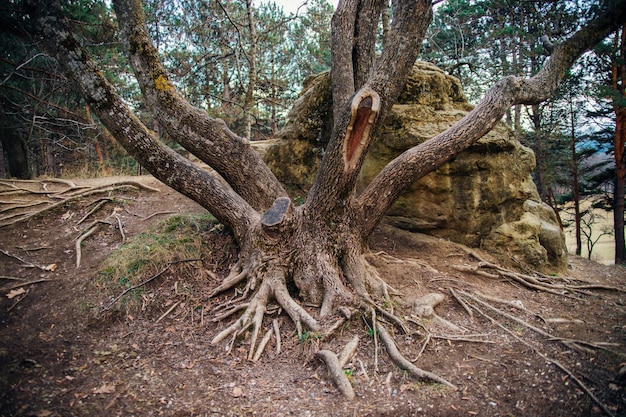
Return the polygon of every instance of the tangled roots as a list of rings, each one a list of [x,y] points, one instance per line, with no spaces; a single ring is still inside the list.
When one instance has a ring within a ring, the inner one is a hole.
[[[316,331],[320,329],[319,323],[303,308],[292,298],[287,289],[284,271],[279,266],[265,272],[257,292],[252,297],[248,303],[241,303],[233,305],[233,301],[225,304],[230,306],[228,311],[213,321],[219,321],[241,310],[245,309],[244,313],[232,324],[215,336],[211,342],[214,346],[231,336],[231,339],[227,346],[228,352],[232,349],[238,337],[251,330],[250,341],[250,351],[248,357],[251,360],[259,355],[255,352],[256,344],[269,301],[273,298],[292,319],[297,329],[298,335],[302,335],[302,328],[303,324],[311,330]],[[232,270],[230,274],[218,288],[227,289],[248,278],[249,280],[243,295],[239,300],[245,297],[247,292],[252,289],[250,283],[259,280],[258,276],[247,277],[248,274],[245,269],[237,273]],[[259,350],[264,349],[264,344],[260,344]],[[212,295],[217,294],[214,289]]]

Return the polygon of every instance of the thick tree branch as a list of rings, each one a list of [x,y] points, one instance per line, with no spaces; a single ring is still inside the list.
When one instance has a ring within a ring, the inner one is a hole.
[[[385,43],[385,47],[368,82],[371,88],[380,93],[382,104],[382,116],[386,115],[388,110],[396,101],[406,83],[407,78],[420,51],[422,42],[433,15],[431,0],[417,0],[411,1],[393,0],[393,18],[388,37]]]
[[[144,22],[140,2],[132,0],[116,0],[114,4],[119,23],[122,30],[122,38],[126,40],[130,60],[146,100],[163,127],[172,138],[218,172],[238,194],[256,209],[262,211],[270,207],[276,198],[287,195],[282,186],[247,140],[229,130],[223,121],[209,117],[204,111],[194,108],[176,91],[159,59],[158,53],[152,44]]]
[[[424,34],[432,18],[431,2],[427,0],[407,1],[393,1],[394,17],[385,49],[373,68],[366,68],[374,57],[360,57],[359,54],[373,54],[373,46],[362,40],[365,35],[362,31],[371,30],[369,36],[374,38],[377,22],[385,2],[348,0],[340,2],[333,19],[333,61],[332,76],[334,128],[315,182],[309,193],[307,204],[311,213],[332,213],[338,215],[349,205],[348,200],[353,194],[357,177],[368,150],[371,138],[377,126],[402,90],[419,51]],[[354,84],[365,74],[370,75],[365,85]],[[360,31],[357,40],[355,33],[357,26]],[[360,88],[357,93],[352,93],[355,86]]]
[[[332,67],[331,71],[333,103],[333,114],[336,125],[340,120],[340,112],[344,110],[346,105],[355,92],[353,59],[353,53],[354,37],[358,4],[358,0],[342,0],[339,3],[331,21],[331,51]]]
[[[358,199],[357,205],[362,223],[362,236],[366,237],[370,234],[400,194],[414,182],[430,172],[475,142],[491,130],[512,104],[534,104],[539,103],[550,97],[573,63],[587,50],[599,42],[618,27],[626,18],[626,0],[610,2],[610,7],[604,8],[602,14],[556,48],[544,67],[537,75],[529,79],[506,77],[489,90],[483,99],[474,110],[446,131],[425,142],[406,151],[391,162],[378,174]]]
[[[592,20],[562,44],[557,45],[542,69],[533,78],[520,80],[522,88],[515,99],[514,104],[520,104],[535,105],[547,100],[554,92],[567,73],[569,69],[581,55],[617,29],[626,19],[626,1],[622,0],[605,1],[598,17]]]
[[[355,34],[353,50],[354,76],[355,86],[359,87],[365,84],[369,78],[373,69],[375,60],[375,45],[377,37],[378,22],[379,22],[383,8],[389,4],[389,0],[362,0],[358,6],[355,28]]]
[[[82,91],[88,102],[101,121],[126,150],[151,172],[156,178],[200,203],[222,222],[231,227],[238,238],[242,238],[247,232],[253,222],[258,222],[259,214],[216,175],[201,169],[157,140],[130,110],[104,77],[88,54],[82,48],[69,30],[58,3],[41,0],[28,1],[29,12],[34,21],[36,30],[44,41],[44,45],[58,61]]]

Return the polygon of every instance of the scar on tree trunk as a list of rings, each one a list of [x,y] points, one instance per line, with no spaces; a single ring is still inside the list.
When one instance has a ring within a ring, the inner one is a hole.
[[[343,151],[345,168],[350,171],[356,168],[359,160],[367,146],[370,138],[370,134],[375,122],[377,114],[380,109],[380,97],[375,91],[368,87],[363,87],[353,99],[351,107],[352,111],[351,119],[347,128]]]

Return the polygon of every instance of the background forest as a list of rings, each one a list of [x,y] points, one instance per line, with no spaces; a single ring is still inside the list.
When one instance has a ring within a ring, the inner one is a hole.
[[[294,13],[287,13],[274,3],[237,0],[149,0],[143,2],[150,34],[178,88],[194,105],[225,121],[235,132],[254,141],[272,138],[282,124],[306,77],[330,69],[330,21],[334,7],[325,0],[310,0]],[[572,221],[577,254],[590,254],[601,235],[610,234],[624,247],[624,181],[626,174],[623,127],[626,102],[624,91],[624,63],[625,35],[622,29],[582,58],[555,95],[541,105],[512,107],[505,119],[521,142],[534,150],[538,164],[534,176],[541,198],[555,208],[565,226]],[[38,176],[88,176],[136,173],[140,168],[102,127],[80,95],[58,69],[56,61],[40,51],[38,40],[10,30],[0,17],[0,136],[1,140],[0,177],[26,179]],[[542,66],[554,46],[588,21],[589,4],[585,1],[446,0],[437,6],[420,58],[433,63],[460,79],[470,101],[475,103],[492,83],[506,75],[533,76]],[[75,30],[129,104],[158,136],[160,130],[141,98],[139,87],[123,53],[114,14],[107,1],[81,0],[66,4]],[[13,1],[2,0],[0,8],[7,19],[19,14]],[[601,217],[613,213],[613,228],[599,227]],[[616,263],[626,263],[625,253],[616,253]]]

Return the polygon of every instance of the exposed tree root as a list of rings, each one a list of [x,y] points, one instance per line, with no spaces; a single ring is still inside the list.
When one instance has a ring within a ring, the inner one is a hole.
[[[547,276],[535,271],[536,276],[524,274],[510,270],[485,260],[473,250],[465,248],[467,253],[479,261],[477,265],[473,266],[463,265],[456,265],[452,267],[463,272],[470,272],[482,276],[495,279],[502,277],[510,279],[528,288],[546,292],[561,296],[569,296],[568,293],[584,293],[589,294],[584,290],[604,290],[626,292],[626,289],[618,287],[587,283],[580,285],[574,285],[570,283],[576,280],[569,278],[559,278],[567,284],[557,284],[553,283],[557,278]],[[492,272],[485,271],[486,269]]]
[[[331,378],[343,396],[349,399],[353,399],[355,396],[354,390],[347,376],[343,371],[336,354],[328,350],[321,350],[317,352],[316,356],[323,360],[327,367]]]
[[[513,331],[509,329],[497,320],[481,310],[477,305],[472,305],[471,301],[477,302],[482,306],[492,309],[502,315],[502,312],[473,296],[467,293],[462,293],[463,296],[470,299],[465,301],[481,315],[497,326],[515,339],[529,348],[546,361],[553,364],[567,374],[570,378],[576,382],[579,386],[603,411],[607,415],[613,417],[614,415],[608,407],[598,399],[588,387],[570,370],[558,361],[549,357],[541,352],[533,345],[520,337]],[[519,319],[504,313],[504,316],[519,323],[526,323]],[[532,330],[537,331],[543,335],[548,334],[539,329],[529,326]]]
[[[445,299],[442,293],[429,293],[415,300],[412,307],[413,318],[400,317],[392,311],[392,302],[385,309],[381,303],[389,300],[389,288],[376,271],[367,268],[368,262],[363,259],[363,263],[344,269],[344,276],[354,295],[351,299],[345,299],[347,306],[338,307],[339,313],[335,319],[318,322],[289,294],[286,283],[289,268],[276,257],[263,257],[257,254],[243,259],[233,265],[227,277],[210,293],[211,297],[228,290],[233,290],[235,294],[233,298],[220,304],[216,309],[220,313],[212,320],[221,321],[235,314],[241,315],[213,338],[212,345],[226,341],[226,349],[229,353],[240,339],[249,338],[248,360],[258,361],[262,355],[273,334],[276,340],[277,352],[280,351],[280,337],[276,318],[263,331],[263,323],[265,315],[273,315],[276,310],[270,311],[269,302],[278,303],[278,309],[286,312],[294,323],[299,337],[305,329],[315,332],[321,342],[327,341],[353,317],[353,309],[358,310],[371,328],[374,339],[374,368],[378,369],[378,344],[382,344],[392,362],[415,378],[436,382],[456,390],[455,385],[435,373],[421,369],[414,364],[434,338],[458,342],[492,344],[497,343],[485,334],[467,334],[468,331],[442,318],[435,313],[435,307]],[[487,301],[492,301],[513,307],[527,314],[543,319],[519,303],[481,294],[473,295],[465,291],[450,289],[450,293],[472,319],[475,310],[485,317],[484,311],[490,310],[551,340],[556,340],[566,345],[580,350],[585,346],[596,348],[606,348],[598,344],[556,338],[548,332],[517,317],[494,307]],[[339,355],[327,348],[321,348],[316,354],[328,370],[329,377],[343,396],[349,399],[354,398],[356,392],[343,369],[356,350],[359,341],[356,336]],[[539,289],[562,296],[576,289],[571,281],[564,284],[552,283],[545,277],[534,277],[507,270],[496,265],[482,262],[477,266],[469,268],[469,272],[483,272],[491,278],[508,278],[523,284],[526,288]],[[401,354],[388,329],[391,325],[408,334],[407,321],[421,326],[427,332],[417,357],[413,362]],[[418,318],[433,320],[451,330],[451,334],[432,334]],[[345,296],[341,291],[347,291],[342,282],[331,282],[327,279],[322,282],[324,289],[336,290],[334,302]],[[326,309],[334,303],[321,302]],[[368,375],[360,360],[363,375]],[[420,263],[415,263],[419,268],[424,266]]]
[[[298,335],[302,336],[305,326],[308,331],[316,332],[320,340],[327,340],[353,316],[352,309],[346,306],[338,306],[339,317],[323,327],[298,303],[290,295],[286,285],[286,269],[276,257],[267,257],[261,260],[257,254],[242,259],[232,266],[228,275],[221,283],[209,293],[211,297],[228,290],[234,290],[235,296],[214,308],[217,313],[213,321],[221,321],[235,314],[241,315],[213,337],[211,344],[226,342],[225,350],[230,353],[237,342],[245,337],[249,340],[248,360],[259,361],[273,333],[276,337],[278,351],[280,338],[276,319],[271,323],[273,327],[262,332],[264,317],[269,314],[268,306],[271,301],[276,302],[280,308],[286,312],[294,323]],[[408,331],[405,321],[395,314],[384,308],[370,296],[370,290],[384,300],[389,300],[389,290],[394,291],[378,275],[376,271],[366,267],[367,261],[351,270],[345,276],[353,286],[355,294],[351,299],[345,299],[350,306],[371,317],[372,333],[374,337],[375,369],[378,364],[378,342],[380,337],[393,363],[416,378],[434,381],[454,388],[453,384],[433,373],[422,370],[411,363],[399,352],[391,336],[379,320],[384,320],[406,333]],[[355,353],[358,346],[358,337],[354,337],[338,355],[328,349],[321,349],[315,355],[323,361],[329,372],[330,377],[341,393],[348,398],[354,398],[354,390],[343,369]],[[329,277],[323,283],[327,292],[336,291],[332,301],[324,301],[319,309],[332,305],[344,295],[345,288],[341,282],[332,282]],[[363,274],[357,277],[356,272],[361,266]],[[431,307],[441,301],[441,295]],[[240,289],[235,288],[241,284]]]
[[[231,351],[238,337],[251,330],[250,341],[250,349],[248,358],[252,360],[255,356],[257,339],[269,301],[272,297],[290,317],[296,326],[298,335],[302,334],[302,324],[306,325],[310,329],[317,332],[321,327],[309,313],[296,303],[288,292],[285,281],[284,273],[280,267],[275,267],[265,274],[258,289],[247,304],[244,313],[233,323],[213,338],[211,344],[217,344],[231,336],[230,341],[227,346],[227,351]],[[233,275],[238,268],[234,268],[227,279],[228,283],[222,287],[233,287],[233,277],[237,277],[238,282],[244,279]],[[233,309],[239,309],[236,305]]]
[[[96,221],[83,231],[76,240],[75,244],[76,260],[76,268],[80,268],[82,257],[82,251],[81,246],[83,241],[87,238],[95,233],[99,227],[103,224],[111,225],[110,223],[103,221]]]
[[[110,198],[102,198],[98,200],[97,200],[92,203],[97,203],[93,208],[80,219],[77,223],[77,225],[82,223],[83,222],[90,216],[96,212],[106,204],[112,201],[112,199]]]
[[[352,340],[346,345],[339,356],[329,350],[321,350],[316,353],[317,357],[323,360],[329,372],[331,378],[337,387],[341,394],[349,399],[353,399],[355,395],[353,388],[346,374],[343,369],[356,352],[359,342],[359,336],[354,336]]]
[[[153,192],[159,192],[160,190],[145,185],[138,181],[120,181],[100,186],[87,187],[83,186],[77,186],[72,182],[54,179],[55,180],[11,181],[0,181],[0,185],[3,185],[9,189],[0,190],[0,196],[18,195],[30,197],[41,195],[45,196],[48,200],[38,200],[32,203],[14,204],[15,199],[4,201],[0,204],[12,204],[8,207],[1,210],[5,214],[0,217],[0,228],[25,221],[76,200],[96,194],[101,194],[123,189],[142,189]],[[47,183],[55,183],[62,184],[66,187],[58,190],[48,190]],[[23,209],[45,205],[37,210],[27,211]]]
[[[437,375],[431,372],[425,371],[417,367],[402,355],[398,350],[393,339],[384,326],[378,324],[377,329],[381,339],[391,360],[400,368],[408,372],[413,376],[420,379],[424,379],[443,384],[455,390],[458,388],[448,381]]]

